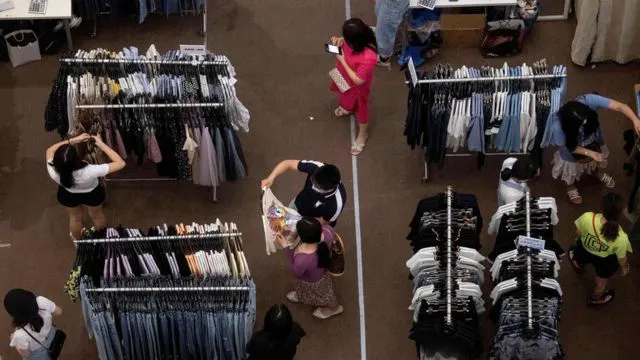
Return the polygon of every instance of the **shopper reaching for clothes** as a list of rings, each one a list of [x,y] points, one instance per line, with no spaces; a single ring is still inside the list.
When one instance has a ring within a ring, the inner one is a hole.
[[[502,165],[498,190],[498,206],[500,206],[514,202],[523,198],[529,189],[527,182],[535,176],[536,170],[532,162],[527,158],[518,159],[513,157],[510,157],[505,160]]]
[[[48,148],[46,152],[47,169],[50,177],[58,184],[57,199],[60,204],[67,208],[69,216],[69,224],[71,236],[75,239],[80,239],[83,223],[84,209],[86,208],[96,228],[101,229],[106,228],[106,218],[102,209],[102,205],[105,199],[105,192],[103,186],[99,183],[99,178],[123,169],[125,165],[124,161],[115,151],[110,148],[97,136],[91,136],[85,133],[65,141],[57,143]],[[95,146],[108,156],[111,162],[97,165],[89,164],[81,159],[80,155],[75,146],[90,141],[94,142]]]
[[[615,181],[611,176],[597,170],[606,168],[609,152],[600,125],[597,110],[603,108],[614,110],[623,114],[633,123],[636,133],[640,135],[640,120],[626,104],[595,94],[584,94],[562,106],[558,112],[559,122],[552,123],[554,142],[562,145],[557,149],[552,162],[552,174],[555,179],[559,178],[566,183],[568,196],[573,203],[582,204],[582,198],[576,186],[584,173],[597,177],[606,187],[611,188],[615,187]]]
[[[343,211],[346,200],[346,191],[344,186],[341,181],[340,171],[335,165],[327,164],[318,161],[306,160],[284,160],[277,165],[272,171],[269,176],[261,181],[261,188],[270,188],[273,184],[276,178],[288,171],[298,171],[308,174],[304,187],[291,203],[289,207],[295,209],[301,216],[310,216],[316,218],[323,224],[328,224],[335,227],[338,218]]]
[[[608,193],[603,200],[602,213],[586,212],[575,221],[578,237],[576,244],[571,247],[569,252],[571,263],[575,270],[581,273],[586,265],[590,264],[594,266],[596,275],[593,293],[587,302],[591,305],[600,305],[608,303],[615,297],[614,291],[606,288],[609,279],[621,268],[623,277],[630,272],[630,266],[627,259],[627,254],[632,252],[628,236],[619,225],[624,206],[622,197],[615,193]]]
[[[369,115],[369,101],[373,76],[377,61],[377,48],[375,35],[372,29],[360,19],[354,18],[345,21],[342,30],[343,37],[332,37],[330,40],[332,44],[341,48],[341,53],[337,55],[336,68],[339,74],[338,82],[342,83],[346,82],[346,87],[336,83],[336,79],[332,78],[330,89],[338,94],[338,101],[339,105],[334,112],[336,116],[340,117],[354,114],[359,128],[357,137],[352,145],[351,151],[352,155],[357,155],[363,151],[368,137]]]
[[[296,228],[300,242],[293,246],[281,235],[276,236],[279,245],[285,249],[285,253],[290,264],[293,275],[296,281],[294,291],[289,292],[286,296],[289,301],[309,305],[316,307],[312,315],[320,319],[326,319],[342,313],[344,309],[338,302],[333,289],[333,280],[328,271],[330,260],[330,252],[336,235],[331,226],[322,224],[316,219],[312,217],[304,217],[296,223]]]

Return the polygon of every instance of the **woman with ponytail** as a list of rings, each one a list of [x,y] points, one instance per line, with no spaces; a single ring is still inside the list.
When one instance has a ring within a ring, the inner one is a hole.
[[[536,169],[532,162],[527,158],[518,159],[513,157],[510,157],[505,160],[502,165],[498,190],[498,206],[500,206],[517,201],[524,197],[529,188],[527,182],[535,176]]]
[[[7,312],[13,319],[13,324],[15,330],[10,337],[10,346],[15,348],[22,358],[28,360],[49,360],[50,358],[47,349],[51,344],[54,338],[55,330],[52,324],[52,315],[62,315],[62,310],[54,303],[45,297],[37,296],[31,292],[23,289],[12,289],[6,295],[4,299],[4,305]]]
[[[607,282],[617,271],[621,266],[623,277],[629,273],[630,269],[626,254],[633,252],[627,235],[622,229],[619,223],[623,212],[624,204],[622,197],[615,193],[609,193],[603,198],[602,213],[586,212],[575,221],[578,237],[576,244],[571,247],[569,252],[572,265],[577,272],[581,273],[586,265],[590,264],[594,266],[596,275],[594,291],[588,302],[591,305],[600,305],[608,303],[615,297],[614,291],[606,288]]]
[[[278,304],[271,307],[266,314],[264,320],[264,327],[253,335],[247,346],[248,360],[292,360],[295,356],[299,342],[306,334],[299,324],[293,321],[291,314],[288,308],[282,304]]]
[[[125,166],[124,160],[113,150],[103,143],[99,137],[82,134],[68,140],[57,143],[48,148],[46,152],[47,169],[50,177],[58,184],[57,199],[60,204],[67,208],[69,215],[70,233],[75,240],[80,238],[83,225],[84,208],[86,208],[96,228],[101,229],[106,227],[106,219],[102,210],[102,205],[105,199],[104,187],[99,183],[99,178],[120,170]],[[106,164],[92,165],[82,160],[75,146],[92,140],[102,152],[108,156],[111,162]]]
[[[296,280],[295,290],[290,292],[286,295],[287,299],[295,303],[302,303],[317,307],[312,314],[318,318],[327,319],[343,312],[343,307],[338,304],[333,288],[333,281],[328,272],[330,257],[330,252],[335,236],[333,228],[329,225],[323,225],[314,217],[304,217],[295,224],[300,241],[292,250],[287,240],[281,235],[277,236],[278,243],[282,246],[291,265],[293,274]]]

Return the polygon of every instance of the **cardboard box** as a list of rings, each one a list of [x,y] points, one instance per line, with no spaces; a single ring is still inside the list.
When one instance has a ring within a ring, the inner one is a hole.
[[[445,47],[462,48],[480,48],[483,38],[486,21],[485,14],[441,14],[441,31]]]

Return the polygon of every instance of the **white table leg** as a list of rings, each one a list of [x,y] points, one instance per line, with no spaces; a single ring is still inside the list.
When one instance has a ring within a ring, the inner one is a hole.
[[[71,34],[70,27],[69,19],[63,19],[64,28],[65,30],[67,43],[69,50],[73,51],[73,46]]]

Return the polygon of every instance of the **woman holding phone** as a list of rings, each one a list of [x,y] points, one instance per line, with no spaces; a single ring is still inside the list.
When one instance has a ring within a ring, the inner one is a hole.
[[[371,28],[358,18],[351,18],[343,23],[342,37],[334,37],[330,38],[330,44],[340,47],[340,53],[336,55],[337,59],[336,69],[339,74],[334,74],[341,79],[332,78],[330,89],[338,94],[339,105],[333,113],[340,118],[354,113],[358,127],[358,134],[351,148],[351,155],[358,155],[363,151],[368,137],[369,113],[369,100],[374,71],[376,67],[378,56],[375,34]],[[336,81],[346,83],[346,87],[337,85]]]

